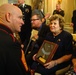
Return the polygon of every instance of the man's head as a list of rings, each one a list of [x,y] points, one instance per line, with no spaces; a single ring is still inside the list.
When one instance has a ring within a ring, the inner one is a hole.
[[[40,28],[40,27],[42,24],[42,19],[43,17],[39,14],[35,13],[31,15],[33,16],[31,18],[32,28]]]
[[[56,4],[56,10],[60,10],[61,8],[60,4]]]
[[[18,0],[18,4],[23,4],[25,1],[26,0]]]
[[[0,6],[0,24],[2,24],[8,27],[14,32],[20,32],[21,31],[21,27],[24,23],[22,19],[23,16],[21,10],[16,6],[9,4],[4,4]]]

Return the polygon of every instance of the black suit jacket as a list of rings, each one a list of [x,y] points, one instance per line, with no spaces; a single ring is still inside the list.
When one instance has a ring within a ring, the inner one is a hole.
[[[53,15],[56,14],[58,14],[62,16],[63,18],[64,16],[65,15],[64,10],[61,9],[61,11],[55,10],[53,11]]]
[[[23,14],[23,19],[25,24],[22,26],[21,30],[20,34],[19,32],[22,42],[24,42],[26,39],[27,41],[30,37],[32,28],[31,27],[31,12],[32,14],[31,6],[26,4],[25,3],[24,7],[21,5],[18,6],[21,10]],[[28,33],[28,34],[27,35],[27,33]]]
[[[22,12],[24,17],[23,18],[24,21],[27,21],[24,23],[29,23],[31,17],[32,9],[31,11],[31,6],[26,4],[25,4],[23,8],[23,5],[22,5],[17,6],[20,8]]]
[[[32,40],[27,50],[27,53],[25,50],[26,53],[25,52],[26,60],[28,65],[31,66],[33,62],[32,57],[35,53],[37,53],[39,49],[45,38],[48,32],[49,34],[50,30],[49,26],[45,25],[45,23],[43,23],[39,30],[38,35],[39,37],[35,42],[33,41]],[[31,53],[29,53],[30,50]],[[25,49],[26,51],[26,48],[24,48]]]
[[[50,30],[49,26],[48,26],[44,23],[43,22],[41,29],[39,31],[38,35],[39,37],[36,42],[37,42],[37,43],[40,47],[43,42],[48,32],[50,32]]]

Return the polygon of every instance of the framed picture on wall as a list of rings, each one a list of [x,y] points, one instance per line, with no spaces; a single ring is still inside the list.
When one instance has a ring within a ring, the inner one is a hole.
[[[44,40],[44,41],[37,54],[36,59],[37,61],[43,65],[44,64],[52,60],[53,57],[58,47],[59,46],[55,43]]]

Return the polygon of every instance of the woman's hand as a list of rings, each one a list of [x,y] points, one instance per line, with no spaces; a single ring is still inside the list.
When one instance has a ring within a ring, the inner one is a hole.
[[[45,15],[45,19],[48,19],[50,17],[50,13],[48,13]]]
[[[51,61],[49,62],[45,64],[44,63],[45,68],[49,69],[57,65],[56,61]]]

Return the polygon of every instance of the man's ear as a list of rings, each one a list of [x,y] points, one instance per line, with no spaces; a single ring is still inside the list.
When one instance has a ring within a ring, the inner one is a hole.
[[[6,13],[5,17],[6,19],[6,21],[10,22],[11,20],[11,14],[10,13]]]

